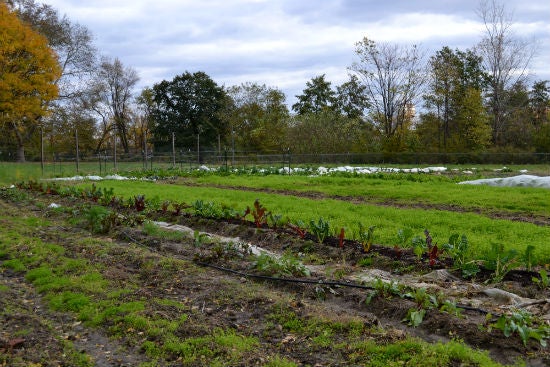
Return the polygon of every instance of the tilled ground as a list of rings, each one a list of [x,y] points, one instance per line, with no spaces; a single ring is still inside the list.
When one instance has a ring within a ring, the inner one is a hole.
[[[482,290],[454,278],[428,280],[419,278],[434,270],[410,254],[376,246],[368,256],[373,260],[368,271],[379,271],[381,277],[392,277],[404,283],[424,284],[438,290],[455,289],[454,297],[462,302],[480,300],[462,311],[462,318],[434,310],[429,310],[420,326],[413,328],[402,322],[415,303],[412,299],[397,297],[376,297],[367,304],[370,289],[349,287],[344,284],[363,284],[354,276],[367,270],[359,266],[359,260],[366,256],[357,244],[348,241],[343,250],[329,240],[326,244],[312,246],[311,239],[302,239],[287,230],[257,229],[243,223],[211,220],[185,216],[160,218],[198,230],[238,239],[278,254],[286,251],[308,253],[313,274],[306,279],[315,283],[288,282],[275,279],[259,279],[248,257],[220,250],[220,241],[206,241],[198,246],[193,239],[177,240],[147,235],[141,228],[120,226],[103,236],[92,235],[79,225],[71,226],[67,221],[69,211],[52,211],[46,207],[52,200],[47,197],[37,197],[36,201],[24,203],[0,200],[3,229],[62,245],[71,258],[82,258],[99,266],[103,277],[113,284],[133,290],[125,296],[127,300],[176,300],[179,307],[156,301],[144,313],[171,321],[187,315],[185,327],[176,331],[181,338],[212,334],[212,330],[232,330],[238,334],[252,337],[260,343],[257,349],[240,351],[237,361],[229,348],[216,357],[230,365],[266,365],[277,355],[301,366],[365,365],[366,358],[350,346],[361,339],[383,344],[402,341],[410,334],[432,342],[460,339],[475,348],[489,351],[494,359],[504,363],[512,363],[519,358],[534,366],[549,365],[549,351],[532,340],[525,347],[516,335],[506,339],[499,330],[485,331],[480,329],[485,323],[486,315],[483,311],[504,312],[514,304],[493,302],[485,296],[478,296]],[[72,314],[52,311],[45,300],[24,277],[24,273],[1,265],[9,259],[9,254],[0,255],[0,366],[71,366],[77,363],[100,366],[134,366],[154,360],[157,365],[203,365],[209,356],[196,355],[194,360],[185,363],[177,353],[156,360],[142,348],[148,337],[133,327],[119,330],[117,324],[106,323],[94,328],[87,327]],[[328,344],[309,332],[288,325],[295,318],[305,325],[312,320],[334,323],[352,322],[362,325],[353,337],[347,332],[328,334]],[[529,281],[533,274],[516,272],[498,286],[525,299],[543,300],[550,297],[549,292],[542,292]],[[109,251],[98,253],[83,244],[88,237],[108,244]],[[12,218],[47,218],[48,225],[31,228]],[[63,206],[77,206],[76,201],[56,199]],[[537,313],[545,314],[547,304],[540,302]],[[172,264],[170,259],[178,259],[178,267]],[[437,267],[444,269],[446,264],[442,263]]]

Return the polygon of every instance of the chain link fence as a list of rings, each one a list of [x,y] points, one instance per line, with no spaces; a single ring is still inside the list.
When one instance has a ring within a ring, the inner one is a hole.
[[[216,167],[282,166],[301,165],[374,165],[401,164],[421,165],[476,164],[499,164],[503,165],[524,164],[550,164],[550,153],[351,153],[329,154],[293,154],[289,151],[284,152],[262,153],[246,151],[227,151],[188,151],[122,154],[115,155],[111,152],[104,151],[97,154],[78,157],[73,154],[55,154],[44,157],[43,165],[52,173],[60,173],[69,165],[74,165],[77,173],[80,166],[85,166],[87,171],[93,170],[101,174],[131,170],[144,170],[177,168],[182,169],[194,169],[201,166]]]

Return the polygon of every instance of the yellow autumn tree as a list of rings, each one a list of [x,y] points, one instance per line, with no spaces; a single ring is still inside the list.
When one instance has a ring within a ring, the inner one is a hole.
[[[21,22],[19,18],[12,12],[8,8],[4,2],[0,2],[0,127],[5,131],[9,131],[14,137],[17,147],[17,162],[25,161],[25,144],[29,142],[39,125],[41,117],[47,114],[49,102],[57,97],[58,91],[55,81],[59,78],[61,71],[56,55],[48,45],[46,38],[36,32],[29,26]]]

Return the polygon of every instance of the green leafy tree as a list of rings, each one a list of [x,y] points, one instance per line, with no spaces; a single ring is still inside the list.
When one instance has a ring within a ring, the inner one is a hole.
[[[325,74],[312,78],[311,81],[306,82],[306,87],[301,95],[296,96],[298,100],[292,107],[293,111],[300,115],[304,115],[310,113],[317,113],[328,110],[333,110],[336,102],[336,93],[332,90],[330,82],[325,80]]]
[[[20,20],[14,13],[9,10],[5,3],[0,2],[0,71],[0,125],[7,128],[14,138],[17,146],[17,161],[25,162],[25,146],[31,139],[40,122],[40,119],[48,113],[48,104],[57,97],[58,91],[55,81],[59,78],[60,70],[55,54],[49,47],[46,39]]]
[[[507,107],[508,113],[503,118],[505,128],[502,130],[501,144],[507,147],[524,151],[531,151],[533,142],[536,131],[534,121],[534,114],[530,107],[529,91],[526,85],[522,82],[518,81],[504,94],[507,101]]]
[[[336,109],[346,116],[353,119],[364,119],[367,110],[370,106],[366,92],[366,87],[362,85],[356,75],[351,75],[349,81],[346,82],[338,86],[336,92],[335,103]]]
[[[447,47],[443,48],[431,57],[429,64],[429,80],[427,92],[424,96],[425,104],[428,113],[423,115],[417,129],[417,135],[427,151],[461,151],[481,148],[486,145],[486,132],[484,126],[487,122],[487,117],[483,109],[478,108],[482,103],[481,91],[486,77],[481,66],[481,59],[471,51],[464,52],[459,50],[454,51]],[[475,133],[479,133],[479,138],[471,135]]]
[[[289,112],[286,106],[284,93],[277,89],[254,83],[245,83],[238,86],[231,86],[227,91],[232,103],[226,116],[231,130],[230,140],[230,147],[235,143],[238,148],[260,152],[279,151],[283,149],[284,138],[288,126]]]
[[[538,81],[533,84],[532,89],[529,94],[529,103],[531,110],[533,114],[533,121],[536,126],[540,126],[544,124],[549,122],[550,100],[550,86],[548,85],[549,81]]]
[[[549,81],[539,81],[534,83],[533,87],[531,91],[529,101],[533,117],[533,121],[535,128],[535,135],[533,141],[534,147],[536,152],[543,152],[547,153],[550,152],[550,87],[547,85]]]
[[[317,154],[334,153],[357,152],[364,151],[368,145],[364,142],[369,138],[365,136],[366,132],[362,123],[357,119],[351,119],[337,112],[328,110],[321,112],[294,116],[293,120],[287,134],[286,143],[293,153],[302,154]]]
[[[148,87],[143,89],[141,93],[136,98],[137,109],[136,124],[135,123],[136,136],[135,140],[137,141],[140,148],[143,152],[150,151],[149,142],[152,137],[151,135],[151,131],[153,124],[153,119],[154,101],[153,90]]]
[[[216,139],[225,137],[226,131],[226,126],[221,118],[227,104],[227,96],[224,90],[219,86],[205,73],[200,71],[194,73],[186,72],[169,81],[165,80],[152,86],[154,107],[151,112],[154,140],[156,144],[165,144],[169,142],[174,132],[177,145],[184,148],[194,148],[196,142],[204,145],[215,145]]]

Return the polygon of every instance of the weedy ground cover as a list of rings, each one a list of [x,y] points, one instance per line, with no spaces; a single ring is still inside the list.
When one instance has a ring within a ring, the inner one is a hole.
[[[328,195],[336,195],[344,197],[365,198],[374,202],[385,202],[389,201],[406,204],[422,204],[455,205],[465,209],[472,208],[478,208],[486,211],[495,210],[527,212],[537,214],[546,214],[550,212],[549,190],[540,188],[525,188],[491,187],[483,185],[458,185],[457,182],[471,180],[472,176],[447,176],[424,174],[381,174],[367,175],[348,175],[348,177],[310,177],[277,175],[248,177],[237,175],[220,176],[216,175],[205,175],[195,179],[197,183],[205,185],[219,185],[305,192],[317,192]]]
[[[130,198],[141,194],[153,201],[171,200],[179,202],[184,201],[190,203],[208,198],[208,202],[220,203],[239,212],[244,212],[248,203],[252,203],[257,199],[273,213],[281,214],[294,223],[298,221],[308,223],[312,220],[318,221],[321,216],[330,223],[332,234],[345,227],[348,238],[359,238],[359,223],[365,226],[376,226],[377,240],[379,244],[393,246],[399,243],[398,232],[408,227],[416,235],[421,235],[425,229],[429,229],[435,243],[444,244],[453,233],[467,234],[470,245],[469,248],[473,256],[482,255],[490,250],[494,243],[501,244],[506,249],[514,249],[522,254],[528,246],[535,246],[539,263],[546,263],[550,262],[550,248],[547,241],[550,236],[550,227],[521,222],[493,219],[474,213],[462,213],[438,210],[398,208],[347,202],[331,199],[316,200],[293,196],[208,187],[200,187],[148,182],[129,182],[109,181],[97,183],[98,187],[113,187],[116,195]]]
[[[117,241],[116,237],[100,236],[71,223],[62,211],[50,212],[45,208],[32,210],[16,205],[29,203],[8,204],[0,199],[0,221],[4,227],[0,234],[0,281],[11,286],[0,287],[0,296],[25,282],[32,284],[44,302],[38,309],[47,308],[58,313],[54,318],[40,321],[48,324],[52,339],[65,340],[66,346],[45,356],[38,352],[53,347],[53,341],[46,345],[44,335],[33,335],[31,329],[19,339],[13,338],[12,320],[26,321],[30,328],[36,324],[37,315],[24,317],[14,306],[16,299],[12,297],[0,297],[0,365],[45,365],[54,361],[60,364],[84,367],[95,365],[100,354],[126,358],[124,364],[144,367],[177,363],[183,366],[207,365],[212,366],[234,365],[293,366],[324,361],[335,365],[345,363],[380,366],[390,364],[416,366],[453,365],[458,363],[466,365],[499,366],[484,352],[475,351],[458,341],[430,344],[394,331],[385,330],[358,316],[338,316],[331,310],[321,311],[323,303],[311,301],[303,302],[296,300],[291,292],[283,292],[266,284],[250,282],[199,267],[192,262],[142,245],[136,241]],[[107,345],[100,345],[89,330],[94,330],[109,337]],[[4,347],[4,337],[9,338],[7,345],[18,343],[25,345],[23,353]],[[176,245],[194,248],[193,239],[179,238]],[[166,235],[148,228],[146,232],[155,240],[163,239]],[[91,340],[86,344],[74,330],[77,326]],[[63,335],[56,335],[56,330],[63,330]],[[40,305],[40,300],[32,299],[35,304]]]

